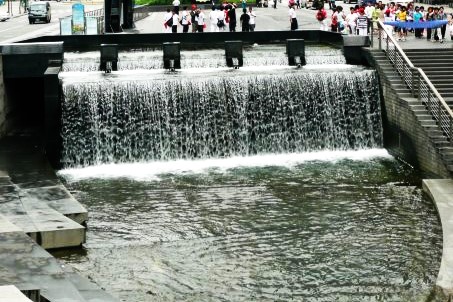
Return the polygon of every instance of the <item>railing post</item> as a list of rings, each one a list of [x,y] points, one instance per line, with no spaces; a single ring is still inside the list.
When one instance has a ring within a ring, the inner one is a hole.
[[[369,21],[371,22],[370,31],[370,47],[373,48],[374,46],[374,35],[373,37],[374,26],[373,21]]]
[[[438,118],[440,128],[442,128],[442,118],[441,120],[442,112],[442,106],[441,102],[437,102],[437,103],[439,107],[437,111],[437,120]]]
[[[389,37],[387,34],[386,41],[386,52],[389,58]]]
[[[427,102],[426,100],[427,104],[429,113],[433,116],[434,116],[434,112],[433,112],[430,100],[430,92],[431,91],[427,90]]]
[[[411,89],[412,95],[413,97],[417,97],[417,95],[419,88],[417,80],[418,69],[414,67],[412,67],[410,68],[411,72]]]
[[[379,47],[378,45],[379,50],[382,50],[382,36],[383,30],[381,26],[380,25],[379,23],[378,26],[378,43]]]
[[[397,70],[397,51],[398,50],[394,49],[394,65]]]
[[[453,120],[451,116],[449,116],[449,138],[450,144],[453,144],[453,139],[452,141],[453,135]]]

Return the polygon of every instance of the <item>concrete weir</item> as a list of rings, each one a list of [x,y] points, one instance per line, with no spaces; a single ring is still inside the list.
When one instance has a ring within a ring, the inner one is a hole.
[[[443,291],[446,296],[453,296],[453,214],[453,179],[425,179],[423,182],[423,189],[430,197],[434,202],[437,208],[441,221],[443,233],[443,248],[441,264],[436,284]]]

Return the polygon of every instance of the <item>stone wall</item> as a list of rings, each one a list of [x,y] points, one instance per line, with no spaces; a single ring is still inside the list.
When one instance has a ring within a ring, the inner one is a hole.
[[[5,127],[6,120],[5,122],[6,116],[6,105],[5,88],[3,78],[3,69],[2,56],[0,53],[0,138],[4,136],[6,129],[5,131],[6,125]]]
[[[382,111],[384,130],[384,147],[394,156],[406,162],[425,173],[427,177],[433,177],[450,178],[451,174],[448,169],[435,145],[429,135],[426,128],[424,128],[418,119],[411,105],[422,104],[416,98],[400,98],[393,88],[385,73],[374,60],[369,52],[365,52],[365,56],[370,64],[375,67],[379,75],[382,100]]]

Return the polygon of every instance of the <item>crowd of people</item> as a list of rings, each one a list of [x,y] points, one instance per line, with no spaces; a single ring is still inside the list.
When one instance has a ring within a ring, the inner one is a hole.
[[[415,38],[420,39],[425,37],[432,42],[440,41],[442,44],[449,36],[453,41],[453,27],[452,14],[446,13],[442,7],[431,7],[415,6],[412,1],[405,6],[394,2],[383,4],[381,0],[373,4],[369,2],[365,4],[350,7],[348,12],[344,11],[342,6],[336,6],[334,1],[327,1],[332,12],[327,12],[323,5],[314,15],[319,25],[320,30],[339,32],[344,34],[361,35],[367,35],[372,34],[373,22],[380,20],[387,24],[392,21],[405,22],[405,26],[386,25],[387,29],[397,36],[398,40],[405,41],[409,32],[414,34]],[[235,32],[237,27],[243,31],[255,31],[257,14],[251,5],[247,8],[246,0],[240,0],[242,12],[241,16],[236,16],[237,3],[227,2],[217,5],[213,4],[209,13],[204,11],[194,3],[189,10],[185,5],[180,13],[180,0],[173,0],[173,9],[168,8],[164,18],[164,32],[178,32],[178,28],[182,25],[182,32],[202,32],[206,31],[215,32],[227,31]],[[291,31],[299,29],[296,9],[301,9],[300,0],[288,0],[289,10],[288,14]],[[412,22],[436,21],[447,20],[438,26],[430,25],[423,26],[418,25],[411,28],[408,24]]]
[[[386,25],[386,28],[396,36],[399,41],[405,41],[409,32],[414,34],[415,38],[420,39],[425,38],[430,41],[443,43],[448,36],[453,40],[453,17],[451,13],[446,13],[443,7],[429,7],[425,10],[424,6],[415,6],[412,1],[405,6],[394,2],[384,4],[380,1],[374,4],[368,2],[366,5],[351,7],[349,12],[345,13],[342,7],[338,6],[334,8],[331,16],[330,27],[331,31],[350,34],[365,35],[371,34],[372,27],[372,23],[379,20],[391,25]],[[324,8],[320,8],[316,15],[321,30],[330,30],[327,21],[328,15]],[[425,21],[438,21],[445,20],[441,25],[431,24]]]
[[[190,11],[187,6],[184,6],[182,12],[179,13],[180,0],[173,0],[173,11],[169,7],[164,17],[164,32],[178,32],[178,25],[182,25],[182,32],[185,33],[189,32],[189,27],[191,28],[191,32],[205,32],[209,23],[209,32],[215,32],[226,31],[235,32],[238,24],[238,20],[236,14],[237,4],[226,2],[220,5],[212,5],[211,11],[206,15],[204,11],[195,4],[191,5]],[[239,24],[242,31],[254,31],[256,24],[256,14],[251,5],[246,9],[245,0],[241,3],[242,9],[242,13],[239,18]]]

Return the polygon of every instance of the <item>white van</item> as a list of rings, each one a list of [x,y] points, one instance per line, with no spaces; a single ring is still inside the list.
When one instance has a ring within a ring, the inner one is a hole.
[[[51,10],[50,3],[48,2],[31,2],[28,8],[28,16],[29,24],[33,24],[37,21],[42,21],[48,23],[51,21]]]

